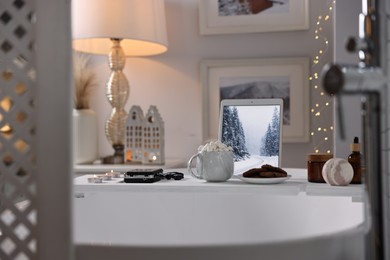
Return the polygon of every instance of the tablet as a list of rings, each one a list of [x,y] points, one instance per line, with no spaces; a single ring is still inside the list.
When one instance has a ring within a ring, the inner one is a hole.
[[[225,99],[221,101],[219,128],[219,140],[223,143],[233,148],[235,174],[240,174],[247,170],[260,167],[264,164],[268,164],[281,168],[283,111],[283,99]]]

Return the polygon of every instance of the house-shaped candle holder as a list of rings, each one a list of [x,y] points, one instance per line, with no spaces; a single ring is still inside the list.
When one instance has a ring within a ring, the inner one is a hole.
[[[165,162],[164,125],[161,115],[160,115],[156,106],[150,106],[148,111],[143,122],[143,136],[142,140],[143,146],[143,164],[164,164]]]
[[[143,147],[142,143],[143,135],[143,125],[144,117],[143,112],[140,106],[132,106],[129,112],[127,121],[126,125],[125,138],[125,163],[137,163],[141,164],[143,160]]]

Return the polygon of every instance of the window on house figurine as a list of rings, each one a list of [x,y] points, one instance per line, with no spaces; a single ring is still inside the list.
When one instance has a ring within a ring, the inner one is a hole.
[[[143,164],[164,164],[165,162],[164,127],[164,123],[161,116],[158,111],[156,106],[150,106],[150,107],[144,121],[143,128],[143,147],[144,153],[143,160]]]
[[[132,106],[129,112],[127,121],[126,125],[125,140],[125,162],[130,163],[142,163],[143,154],[142,141],[142,133],[144,117],[143,112],[140,106]]]

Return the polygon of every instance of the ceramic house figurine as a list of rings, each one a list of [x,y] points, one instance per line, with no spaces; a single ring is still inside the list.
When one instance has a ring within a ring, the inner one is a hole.
[[[144,118],[143,112],[140,106],[132,106],[129,112],[127,121],[126,125],[125,138],[125,163],[142,163],[143,152],[142,143],[143,124]]]
[[[164,123],[161,116],[158,111],[157,106],[150,106],[143,123],[143,147],[144,153],[143,160],[143,164],[165,164],[165,154],[164,131]]]

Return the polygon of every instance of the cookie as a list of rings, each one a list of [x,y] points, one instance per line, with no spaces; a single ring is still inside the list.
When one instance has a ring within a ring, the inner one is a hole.
[[[260,178],[275,178],[286,177],[287,175],[286,173],[271,171],[267,171],[265,172],[260,172],[259,175]]]
[[[272,166],[268,164],[264,164],[266,165],[262,165],[261,168],[253,168],[243,173],[243,177],[250,178],[274,178],[287,177],[287,172],[282,169],[281,168]]]
[[[287,175],[287,172],[282,169],[278,167],[277,167],[267,164],[264,165],[263,164],[261,168],[265,169],[272,172],[276,172],[283,173]]]
[[[251,178],[255,178],[258,177],[260,171],[264,171],[260,168],[253,168],[243,173],[243,177]]]

